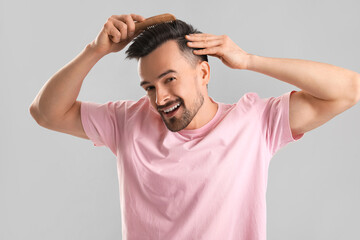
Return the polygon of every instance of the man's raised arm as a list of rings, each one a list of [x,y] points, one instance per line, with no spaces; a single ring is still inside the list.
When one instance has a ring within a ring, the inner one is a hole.
[[[114,15],[109,18],[94,41],[87,45],[81,53],[51,77],[40,90],[30,107],[30,113],[39,125],[52,129],[57,130],[79,136],[85,137],[82,128],[80,120],[80,102],[76,100],[78,96],[84,79],[95,64],[104,56],[112,52],[117,52],[124,48],[131,40],[137,36],[140,32],[135,32],[135,21],[142,21],[146,20],[142,16],[134,14],[128,15]]]
[[[195,34],[186,36],[190,48],[203,48],[199,50],[194,50],[194,54],[202,55],[205,54],[219,58],[224,64],[234,69],[242,69],[249,70],[268,75],[284,82],[294,85],[302,90],[291,94],[289,106],[289,114],[290,124],[293,136],[304,133],[318,127],[356,104],[360,99],[360,74],[356,72],[336,66],[328,64],[306,60],[264,57],[249,54],[234,43],[228,36],[224,35],[219,36],[210,34]]]

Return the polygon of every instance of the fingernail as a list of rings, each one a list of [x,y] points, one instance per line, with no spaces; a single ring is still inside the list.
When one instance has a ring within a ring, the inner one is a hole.
[[[134,32],[130,32],[129,35],[131,38],[134,34]]]

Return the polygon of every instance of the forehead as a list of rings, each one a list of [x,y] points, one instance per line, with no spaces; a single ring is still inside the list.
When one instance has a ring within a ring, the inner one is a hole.
[[[154,79],[160,74],[170,69],[172,69],[177,72],[181,72],[187,70],[190,66],[187,60],[181,52],[176,41],[174,40],[169,40],[161,45],[145,57],[140,58],[138,63],[138,67],[139,75],[142,80],[152,81]]]

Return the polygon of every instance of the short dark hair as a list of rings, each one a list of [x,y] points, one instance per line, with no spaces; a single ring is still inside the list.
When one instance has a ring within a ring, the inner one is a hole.
[[[191,48],[186,45],[188,41],[185,37],[185,35],[196,33],[203,33],[196,29],[191,25],[181,20],[178,19],[171,22],[163,23],[151,26],[146,29],[135,38],[132,40],[133,42],[129,47],[126,52],[127,56],[126,59],[132,59],[134,58],[138,60],[142,57],[146,56],[158,47],[163,43],[169,40],[176,40],[180,50],[189,61],[191,63],[194,65],[199,61],[208,61],[207,55],[195,55],[192,51],[198,48]]]

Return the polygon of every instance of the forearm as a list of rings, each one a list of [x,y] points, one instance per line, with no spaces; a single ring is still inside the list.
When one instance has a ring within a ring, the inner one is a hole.
[[[328,64],[306,60],[278,58],[262,57],[263,56],[250,55],[247,67],[247,69],[261,73],[275,78],[293,85],[299,88],[315,97],[325,100],[334,100],[346,98],[353,99],[357,97],[359,86],[359,74],[350,70]]]
[[[93,66],[102,58],[102,56],[93,51],[89,44],[81,53],[70,62],[53,75],[43,86],[34,100],[31,106],[32,111],[35,111],[35,115],[42,118],[42,120],[49,121],[60,119],[73,105],[75,103],[80,91],[84,79]]]

